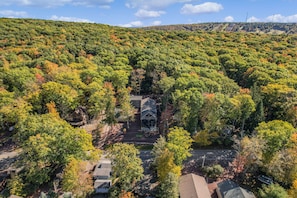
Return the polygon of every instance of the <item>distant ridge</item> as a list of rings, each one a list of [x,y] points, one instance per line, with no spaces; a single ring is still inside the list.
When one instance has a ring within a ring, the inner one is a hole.
[[[145,27],[142,29],[153,30],[154,30],[177,31],[179,30],[194,31],[204,31],[227,32],[247,32],[251,33],[274,34],[296,34],[297,32],[297,23],[200,23],[198,24],[185,24],[173,25],[155,26]]]

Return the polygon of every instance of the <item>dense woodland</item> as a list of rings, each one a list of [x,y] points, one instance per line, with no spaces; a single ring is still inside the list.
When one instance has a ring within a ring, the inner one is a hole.
[[[53,175],[66,167],[69,172],[83,160],[98,158],[101,151],[93,147],[91,134],[70,124],[71,114],[78,108],[84,108],[90,119],[101,119],[101,123],[114,124],[119,113],[127,119],[131,118],[133,112],[129,99],[130,94],[153,95],[161,100],[161,113],[173,108],[171,117],[166,117],[171,130],[187,131],[197,147],[209,146],[236,147],[239,152],[238,159],[239,165],[244,164],[244,172],[262,171],[271,176],[285,188],[292,196],[297,193],[297,135],[296,131],[297,119],[297,34],[283,35],[212,31],[156,30],[121,28],[98,24],[78,23],[23,19],[9,19],[1,18],[0,23],[0,121],[1,133],[11,138],[22,150],[20,164],[24,165],[24,173],[9,182],[10,193],[22,195],[29,194],[53,179]],[[180,166],[187,155],[186,151],[178,150],[186,156],[175,156],[169,153],[179,149],[173,147],[169,136],[166,149],[166,140],[159,140],[165,155],[157,154],[159,160],[170,158],[173,171],[161,176],[163,182],[168,177],[176,177],[171,172],[181,172],[176,166]],[[124,189],[129,192],[130,186]],[[115,108],[119,109],[116,114]]]
[[[248,23],[210,23],[188,24],[172,25],[156,26],[152,26],[146,27],[143,29],[156,30],[176,30],[197,31],[203,31],[226,32],[240,32],[244,33],[273,34],[296,34],[297,32],[297,24],[295,23],[254,23],[250,22]]]

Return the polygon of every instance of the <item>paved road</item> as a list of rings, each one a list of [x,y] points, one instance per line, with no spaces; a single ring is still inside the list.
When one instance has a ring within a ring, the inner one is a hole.
[[[233,160],[236,154],[237,153],[233,150],[229,150],[225,149],[223,150],[213,149],[211,150],[193,150],[191,151],[192,155],[188,160],[192,160],[203,159],[204,155],[205,156],[205,160],[213,161],[217,160],[218,161],[228,161]]]
[[[237,153],[233,150],[228,150],[226,149],[222,150],[214,149],[210,149],[206,150],[202,149],[201,150],[196,149],[191,151],[192,155],[192,156],[187,159],[187,161],[198,160],[202,160],[205,155],[205,161],[232,161],[234,158],[236,154]],[[143,150],[141,151],[140,152],[140,158],[144,161],[150,160],[153,158],[150,150]]]

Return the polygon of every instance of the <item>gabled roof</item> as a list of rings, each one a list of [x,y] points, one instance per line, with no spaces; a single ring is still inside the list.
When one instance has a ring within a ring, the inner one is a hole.
[[[141,120],[146,120],[144,119],[149,120],[157,120],[157,116],[156,113],[152,112],[153,111],[145,110],[147,111],[143,111],[141,114]]]
[[[242,188],[237,184],[234,182],[230,180],[226,180],[221,182],[217,184],[217,193],[219,193],[222,197],[223,198],[255,198],[254,194],[253,193],[246,190],[247,189]]]
[[[156,104],[155,100],[154,100],[150,98],[144,98],[146,99],[142,99],[141,104],[141,111],[142,113],[146,111],[150,111],[156,114],[157,112]]]
[[[199,176],[194,174],[188,174],[180,177],[179,187],[180,197],[183,198],[211,198],[211,196],[206,182],[204,178],[204,177]]]

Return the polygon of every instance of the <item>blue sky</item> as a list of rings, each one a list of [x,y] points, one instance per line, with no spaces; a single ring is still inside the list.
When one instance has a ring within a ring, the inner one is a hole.
[[[55,20],[84,22],[99,23],[118,26],[131,27],[136,27],[156,25],[181,24],[212,22],[290,22],[297,23],[297,0],[216,0],[212,1],[194,0],[0,0],[0,17],[23,18],[33,18]]]

